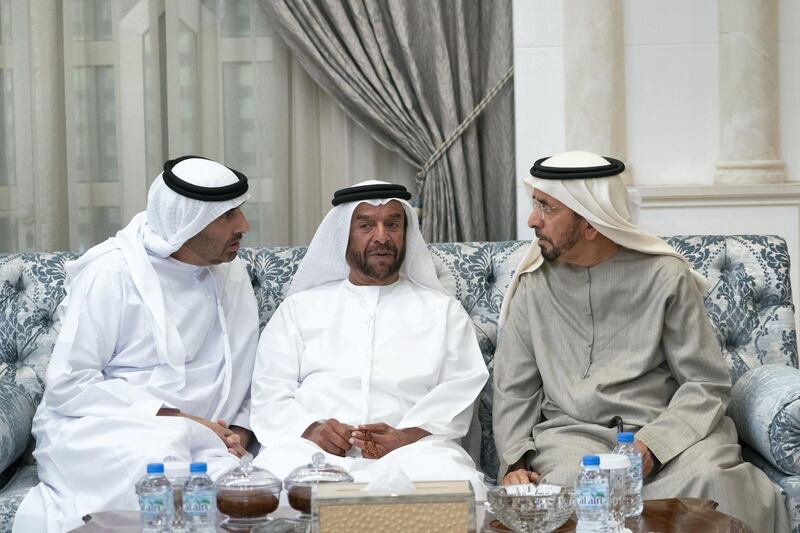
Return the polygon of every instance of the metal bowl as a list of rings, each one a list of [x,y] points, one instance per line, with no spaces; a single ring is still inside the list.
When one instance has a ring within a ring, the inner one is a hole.
[[[572,514],[575,506],[573,488],[551,485],[522,484],[496,487],[488,490],[488,499],[494,515],[506,526],[519,533],[545,533],[553,531],[565,523]]]

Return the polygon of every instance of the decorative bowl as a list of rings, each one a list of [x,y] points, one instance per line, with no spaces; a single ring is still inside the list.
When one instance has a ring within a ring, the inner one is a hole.
[[[506,526],[519,533],[545,533],[553,531],[565,523],[572,514],[575,506],[573,488],[554,485],[521,484],[496,487],[488,490],[488,499],[494,515]]]

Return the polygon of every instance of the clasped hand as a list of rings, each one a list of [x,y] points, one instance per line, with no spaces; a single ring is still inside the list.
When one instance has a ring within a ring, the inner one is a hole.
[[[361,449],[363,458],[376,459],[384,456],[394,450],[417,441],[430,433],[419,428],[396,429],[384,423],[364,424],[357,427],[342,423],[333,418],[311,424],[301,436],[314,442],[325,451],[334,455],[343,456],[353,447]]]

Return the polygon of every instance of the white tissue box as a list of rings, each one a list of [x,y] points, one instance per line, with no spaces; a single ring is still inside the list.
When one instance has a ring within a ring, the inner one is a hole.
[[[415,490],[396,494],[366,492],[364,483],[317,484],[312,491],[312,533],[350,533],[354,531],[367,531],[374,533],[472,533],[476,532],[474,494],[469,481],[414,482]]]

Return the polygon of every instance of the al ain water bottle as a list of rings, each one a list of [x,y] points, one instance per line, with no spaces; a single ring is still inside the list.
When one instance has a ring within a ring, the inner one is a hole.
[[[173,493],[171,484],[165,476],[163,463],[152,463],[147,465],[147,473],[136,483],[136,492],[139,497],[141,523],[144,533],[159,533],[171,531],[174,513]]]
[[[609,482],[606,474],[600,470],[600,458],[596,455],[585,455],[582,461],[582,467],[577,478],[575,490],[577,524],[576,533],[605,533],[608,527],[609,507]]]

